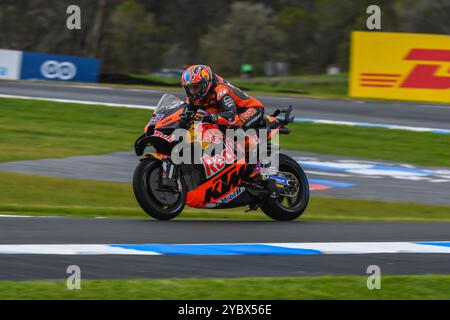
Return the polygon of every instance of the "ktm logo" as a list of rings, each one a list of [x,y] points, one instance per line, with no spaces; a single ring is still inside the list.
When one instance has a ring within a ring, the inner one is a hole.
[[[244,176],[246,168],[245,166],[232,166],[230,170],[224,171],[222,175],[218,177],[213,181],[213,185],[205,191],[205,197],[204,202],[208,203],[212,202],[229,193],[234,189],[238,187],[241,182],[243,176]]]
[[[419,61],[401,83],[400,80],[401,74],[366,73],[361,73],[360,86],[365,87],[378,87],[387,88],[392,87],[409,88],[432,89],[443,90],[450,89],[450,68],[445,71],[449,76],[440,76],[436,75],[440,68],[448,67],[450,62],[450,50],[430,49],[420,49],[414,48],[408,53],[404,59],[405,60]],[[436,62],[431,65],[430,62]]]

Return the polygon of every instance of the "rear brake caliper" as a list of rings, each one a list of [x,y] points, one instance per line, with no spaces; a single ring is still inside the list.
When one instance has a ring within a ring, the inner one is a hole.
[[[276,198],[284,189],[290,185],[288,180],[287,179],[280,175],[268,175],[267,177],[266,175],[267,181],[267,186],[269,190],[271,199],[272,198]]]

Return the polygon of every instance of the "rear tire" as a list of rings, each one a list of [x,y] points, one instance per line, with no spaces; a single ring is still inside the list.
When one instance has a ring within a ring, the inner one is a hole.
[[[133,177],[133,189],[137,201],[143,210],[151,217],[161,220],[169,220],[174,218],[180,214],[185,206],[186,198],[186,186],[181,174],[178,178],[178,186],[179,192],[161,191],[159,188],[159,181],[161,174],[161,161],[151,158],[149,159],[143,159],[136,168]]]
[[[281,195],[277,198],[270,198],[259,206],[265,214],[271,218],[278,221],[290,221],[296,219],[302,215],[308,205],[310,192],[307,177],[303,170],[297,162],[289,156],[280,153],[279,158],[279,171],[292,174],[297,180],[299,186],[298,191],[298,196],[294,199],[289,200],[287,197]],[[288,202],[288,206],[283,205],[284,201]]]

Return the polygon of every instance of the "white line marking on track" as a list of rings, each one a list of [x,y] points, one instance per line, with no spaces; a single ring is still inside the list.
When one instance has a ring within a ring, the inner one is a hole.
[[[27,218],[32,217],[34,216],[22,215],[0,215],[0,218],[12,218],[10,217],[17,218]]]
[[[389,124],[371,123],[365,122],[341,121],[323,119],[305,118],[298,118],[298,117],[294,119],[294,122],[307,123],[323,124],[340,125],[353,126],[358,127],[379,128],[397,130],[402,130],[418,132],[425,132],[440,131],[443,133],[450,133],[450,129],[431,128],[423,127],[405,126],[401,125]]]
[[[160,255],[160,253],[149,251],[139,251],[130,249],[110,247],[111,246],[100,244],[91,244],[87,245],[83,244],[59,244],[51,245],[45,244],[47,245],[0,245],[0,254],[43,254],[66,255],[102,255],[106,254],[123,255],[133,254],[146,255]]]
[[[31,99],[45,101],[50,101],[66,103],[74,103],[92,105],[101,105],[113,107],[117,107],[134,108],[154,110],[157,107],[153,106],[146,106],[142,105],[126,104],[112,103],[92,101],[80,100],[62,99],[50,98],[46,98],[30,96],[24,96],[12,95],[0,94],[0,97],[7,98],[27,99]]]
[[[324,124],[369,127],[403,130],[421,132],[441,131],[446,133],[450,131],[450,130],[446,129],[433,128],[417,127],[397,125],[393,125],[369,123],[358,122],[342,121],[319,119],[295,118],[293,122],[300,122]],[[155,110],[157,106],[150,106],[140,105],[121,103],[113,103],[93,101],[81,100],[64,99],[52,98],[47,98],[31,96],[0,94],[0,97],[7,98],[27,99],[31,99],[43,101],[52,101],[66,103],[74,103],[92,105],[100,105],[114,107],[135,108],[142,109]],[[126,89],[129,90],[140,90],[138,89]]]
[[[0,245],[0,254],[39,254],[70,255],[102,255],[106,254],[125,255],[214,255],[228,255],[232,254],[243,255],[258,255],[287,254],[291,255],[328,254],[344,254],[417,253],[423,254],[434,253],[450,254],[450,241],[445,241],[425,242],[344,242],[280,243],[220,243],[186,244],[31,244],[12,244]]]
[[[285,248],[293,248],[318,250],[325,254],[359,254],[382,253],[450,253],[450,247],[419,244],[412,242],[337,242],[333,243],[273,243],[268,245],[279,246]]]
[[[347,177],[352,176],[348,174],[335,173],[331,173],[319,171],[315,171],[305,170],[306,173],[311,174],[319,175],[330,176]]]

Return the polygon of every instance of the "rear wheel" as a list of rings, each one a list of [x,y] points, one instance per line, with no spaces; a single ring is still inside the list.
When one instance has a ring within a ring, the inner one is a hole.
[[[143,159],[136,168],[133,177],[133,188],[135,196],[140,206],[146,213],[154,218],[161,220],[167,220],[172,219],[179,215],[185,206],[186,198],[186,185],[181,175],[179,175],[177,183],[178,185],[178,191],[169,191],[160,188],[161,166],[161,161],[151,158],[153,159]]]
[[[288,221],[296,219],[303,213],[307,206],[309,199],[309,185],[306,175],[303,170],[297,162],[289,156],[280,153],[279,164],[279,174],[283,175],[289,182],[290,186],[285,188],[278,196],[277,198],[270,198],[259,206],[265,214],[274,220],[283,221]]]

